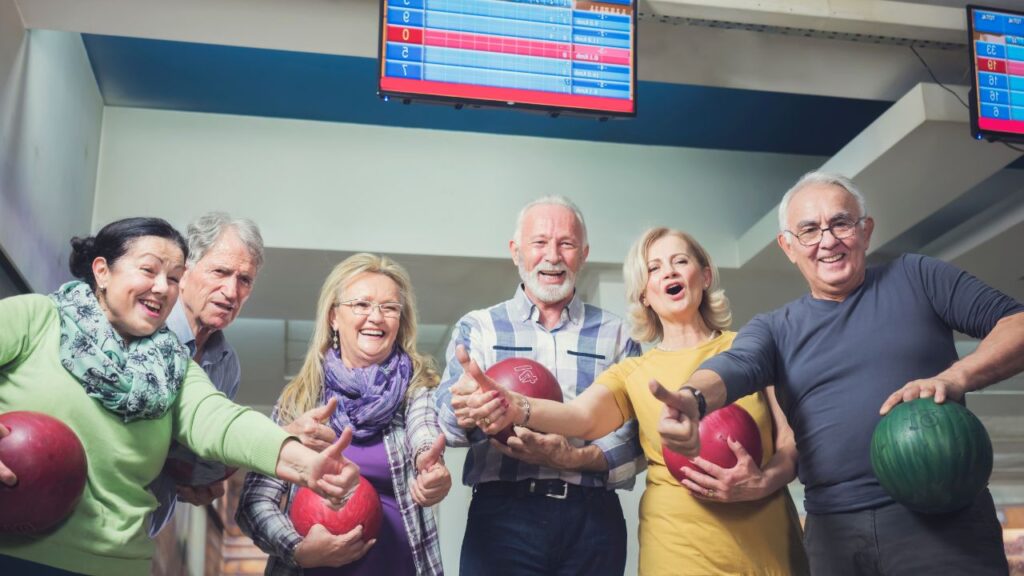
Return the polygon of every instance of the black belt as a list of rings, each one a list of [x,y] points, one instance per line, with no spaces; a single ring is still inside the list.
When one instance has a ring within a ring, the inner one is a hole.
[[[540,480],[536,479],[527,479],[519,481],[495,481],[478,484],[473,489],[474,494],[520,497],[533,496],[542,496],[555,499],[577,498],[586,496],[594,493],[607,491],[602,487],[590,488],[568,483],[557,479]]]

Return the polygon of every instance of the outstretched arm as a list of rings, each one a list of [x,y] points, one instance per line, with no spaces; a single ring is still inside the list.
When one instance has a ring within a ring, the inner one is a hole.
[[[1002,318],[981,342],[975,352],[954,363],[946,370],[931,378],[911,381],[890,396],[881,407],[880,412],[883,416],[900,402],[908,402],[917,398],[933,397],[936,403],[943,403],[948,397],[958,401],[965,394],[1004,380],[1024,370],[1024,311]]]

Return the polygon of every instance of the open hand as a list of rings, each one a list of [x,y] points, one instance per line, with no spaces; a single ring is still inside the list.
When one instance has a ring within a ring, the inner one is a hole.
[[[507,440],[507,445],[501,443],[494,439],[490,440],[490,446],[505,455],[527,463],[538,465],[543,467],[559,469],[568,469],[572,468],[574,452],[578,449],[568,443],[565,437],[557,434],[549,434],[536,432],[523,427],[517,426]]]
[[[890,395],[880,408],[880,414],[884,416],[899,403],[906,402],[919,398],[933,397],[936,403],[941,404],[948,398],[958,401],[964,394],[963,387],[945,378],[934,377],[925,379],[914,380],[906,384],[899,390]]]
[[[299,543],[294,552],[294,560],[301,568],[328,567],[337,567],[352,563],[363,557],[375,543],[376,539],[366,542],[362,541],[363,529],[362,524],[347,533],[339,535],[332,535],[321,524],[314,524],[305,538]]]
[[[727,444],[737,458],[737,462],[732,468],[724,468],[698,456],[690,460],[704,472],[685,467],[681,468],[684,477],[681,482],[695,497],[709,501],[732,502],[756,500],[762,497],[764,479],[764,475],[759,465],[750,455],[740,442],[728,436]]]

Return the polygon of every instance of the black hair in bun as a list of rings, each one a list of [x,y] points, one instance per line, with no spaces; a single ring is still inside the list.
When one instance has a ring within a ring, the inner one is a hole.
[[[111,268],[119,258],[125,254],[133,241],[143,236],[156,236],[174,241],[179,247],[186,259],[188,254],[187,243],[181,234],[165,220],[158,218],[136,217],[119,220],[106,225],[94,236],[72,238],[70,242],[72,249],[69,261],[69,269],[73,276],[89,284],[92,289],[96,290],[96,282],[92,267],[93,261],[99,257],[103,257]]]

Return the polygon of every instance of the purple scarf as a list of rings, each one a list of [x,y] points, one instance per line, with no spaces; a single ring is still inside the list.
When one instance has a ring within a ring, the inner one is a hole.
[[[382,432],[390,422],[403,400],[412,374],[412,362],[408,355],[396,347],[394,352],[382,363],[365,368],[349,368],[344,365],[336,348],[329,348],[324,361],[325,383],[323,398],[325,403],[335,396],[338,400],[338,408],[330,418],[329,425],[339,436],[345,426],[352,425],[355,440],[367,440]]]

